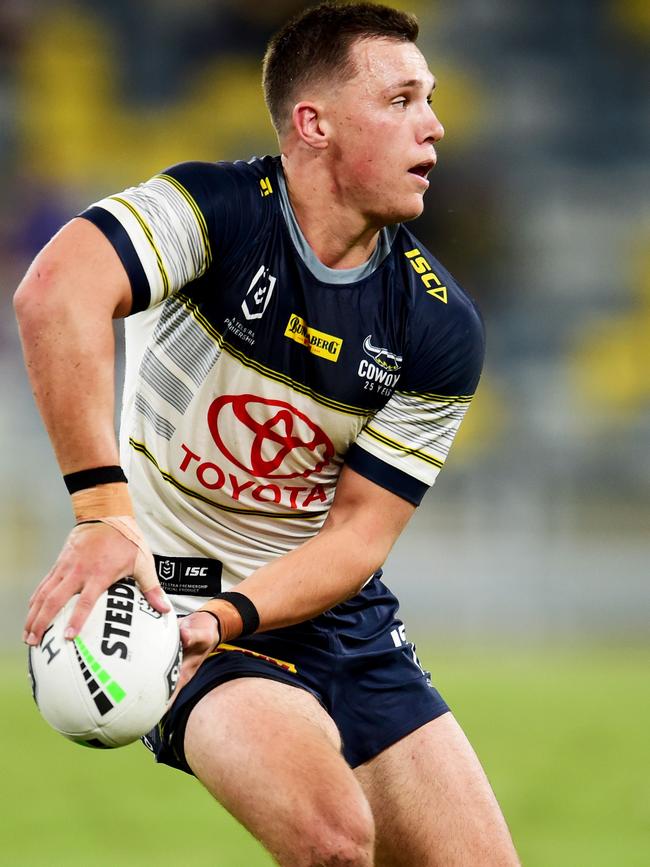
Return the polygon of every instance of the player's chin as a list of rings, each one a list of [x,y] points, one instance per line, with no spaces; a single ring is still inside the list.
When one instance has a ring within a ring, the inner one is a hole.
[[[408,200],[401,201],[397,210],[400,212],[392,222],[406,222],[415,219],[421,215],[424,209],[423,193],[419,193],[408,197]]]

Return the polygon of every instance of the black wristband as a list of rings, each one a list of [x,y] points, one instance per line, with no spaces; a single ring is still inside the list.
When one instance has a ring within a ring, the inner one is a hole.
[[[260,623],[259,614],[253,602],[247,597],[241,593],[233,591],[218,593],[213,599],[222,599],[230,603],[236,609],[242,620],[243,627],[239,637],[243,637],[255,633],[259,627]]]
[[[127,482],[127,479],[121,467],[116,465],[93,468],[75,472],[64,475],[63,479],[69,494],[73,494],[81,490],[105,484]]]

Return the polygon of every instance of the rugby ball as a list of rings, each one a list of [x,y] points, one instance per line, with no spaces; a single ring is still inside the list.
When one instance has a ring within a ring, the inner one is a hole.
[[[134,741],[151,730],[164,714],[178,679],[182,655],[182,647],[175,612],[162,614],[152,608],[131,577],[115,583],[99,598],[80,633],[75,639],[65,640],[63,634],[78,597],[74,596],[57,615],[45,632],[39,646],[29,647],[29,668],[34,698],[41,714],[53,728],[71,740],[86,746],[101,748],[119,747]]]

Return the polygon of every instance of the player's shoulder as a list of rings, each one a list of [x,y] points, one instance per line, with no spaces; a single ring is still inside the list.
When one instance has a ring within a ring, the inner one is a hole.
[[[392,251],[399,261],[399,267],[405,279],[413,308],[424,325],[432,320],[438,322],[442,319],[450,323],[457,321],[483,332],[483,321],[476,301],[460,284],[439,259],[402,224],[396,235]]]
[[[278,216],[279,208],[274,193],[277,186],[276,169],[279,157],[266,156],[249,160],[209,162],[193,161],[182,162],[165,169],[159,176],[177,188],[188,200],[194,209],[205,221],[209,237],[218,245],[222,252],[222,259],[228,255],[228,251],[237,251],[244,245],[255,242]]]
[[[159,177],[171,179],[193,193],[197,193],[199,197],[206,196],[212,202],[223,195],[240,196],[256,201],[266,198],[272,194],[274,190],[278,157],[267,156],[248,160],[207,162],[203,161],[187,161],[170,166],[161,173]]]
[[[455,394],[471,394],[475,389],[483,362],[485,350],[485,331],[482,317],[476,302],[432,252],[407,229],[402,225],[396,236],[393,249],[400,262],[400,268],[409,293],[410,313],[408,348],[412,375],[419,380],[416,369],[423,371],[429,367],[445,371],[444,379],[452,383]]]

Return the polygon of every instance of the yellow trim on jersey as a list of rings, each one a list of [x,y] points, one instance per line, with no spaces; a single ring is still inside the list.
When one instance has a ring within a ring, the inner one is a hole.
[[[444,461],[429,455],[422,451],[405,445],[368,426],[362,431],[380,442],[406,454],[410,455],[439,468],[443,468]]]
[[[471,403],[475,395],[442,395],[431,393],[411,391],[396,390],[395,394],[402,394],[409,397],[413,397],[425,400],[435,400],[444,403]]]
[[[287,375],[271,369],[248,357],[242,352],[231,345],[202,314],[195,303],[187,296],[181,293],[177,293],[177,297],[184,305],[196,321],[223,351],[247,367],[254,370],[266,378],[289,386],[294,390],[310,398],[320,405],[345,414],[367,418],[375,414],[375,410],[348,405],[321,395],[301,383],[297,382]]]
[[[184,485],[172,476],[170,472],[162,469],[154,456],[147,448],[145,444],[141,443],[130,437],[129,444],[134,450],[147,458],[165,480],[178,490],[186,495],[199,500],[220,510],[230,513],[283,520],[289,519],[312,520],[326,514],[327,510],[310,513],[306,513],[296,510],[286,513],[272,513],[253,509],[232,507],[220,504]]]
[[[273,663],[279,667],[292,673],[298,673],[295,664],[278,659],[250,649],[224,643],[220,643],[215,650],[208,654],[208,658],[215,656],[224,652],[233,651],[237,651],[245,655],[250,656],[265,661]]]
[[[162,173],[155,176],[173,185],[183,196],[196,217],[199,228],[203,239],[206,258],[206,268],[212,263],[212,254],[207,225],[203,214],[195,200],[186,188],[172,176]]]
[[[125,199],[118,196],[111,196],[110,198],[125,206],[133,215],[140,225],[155,254],[159,270],[163,284],[163,298],[168,297],[170,285],[168,276],[160,253],[155,243],[150,229],[144,220],[133,205]]]

